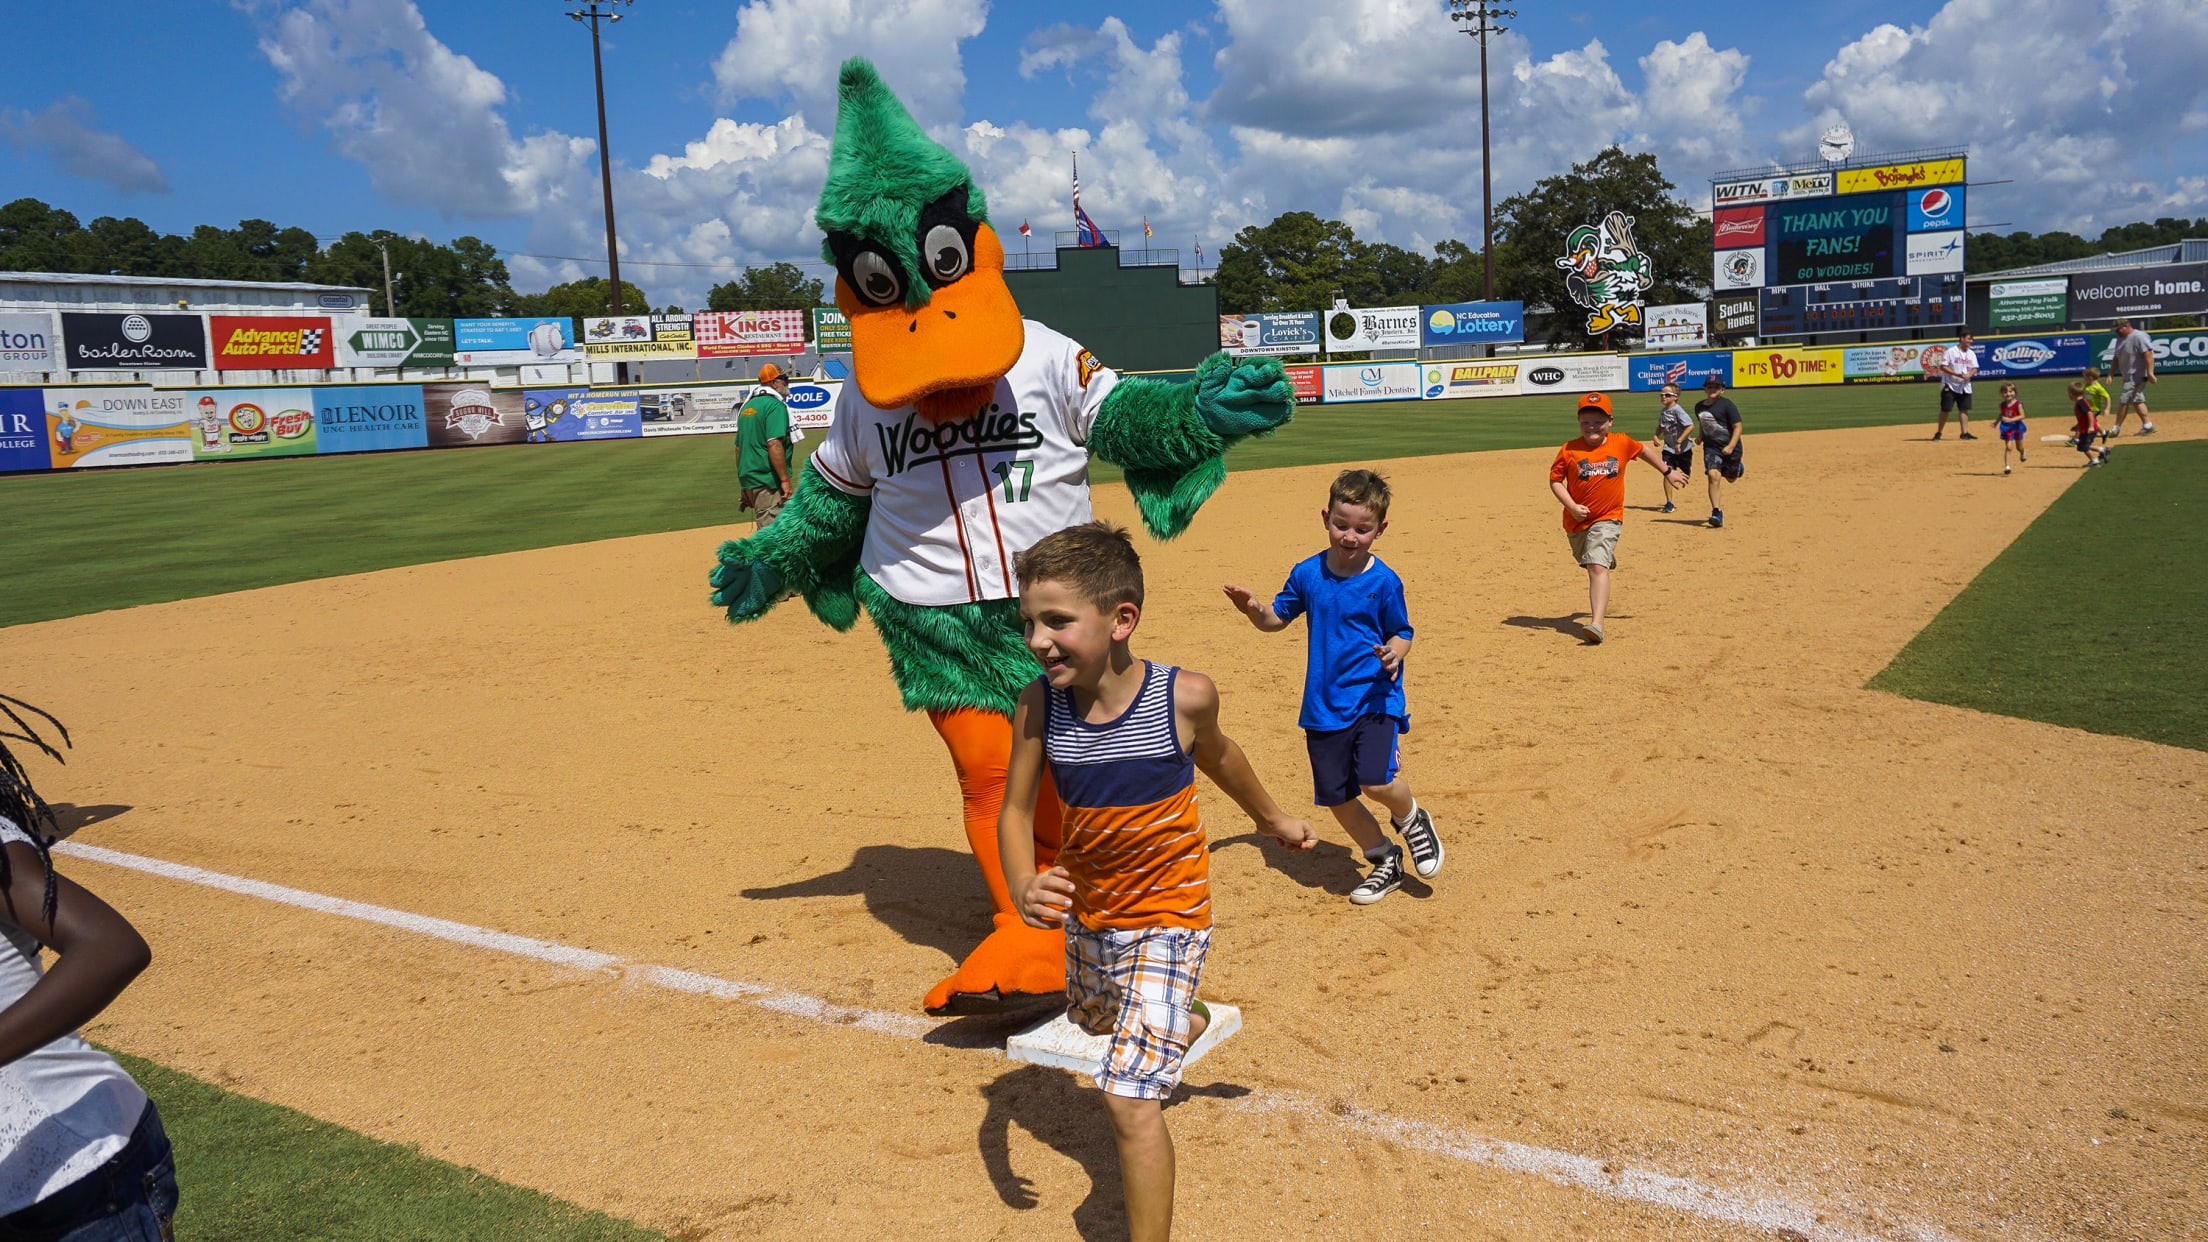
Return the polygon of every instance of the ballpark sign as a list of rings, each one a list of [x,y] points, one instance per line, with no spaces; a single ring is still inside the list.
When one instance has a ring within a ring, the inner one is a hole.
[[[221,371],[277,369],[330,369],[335,363],[329,316],[246,316],[210,315],[209,326],[214,368]]]

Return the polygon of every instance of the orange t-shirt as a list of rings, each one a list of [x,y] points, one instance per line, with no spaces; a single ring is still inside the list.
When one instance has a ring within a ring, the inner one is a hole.
[[[1622,521],[1625,495],[1624,475],[1627,464],[1643,452],[1643,444],[1615,431],[1599,447],[1589,448],[1578,436],[1561,448],[1550,469],[1550,481],[1564,480],[1571,498],[1591,511],[1584,521],[1574,521],[1568,509],[1563,512],[1563,525],[1567,531],[1583,531],[1596,522],[1607,520]]]

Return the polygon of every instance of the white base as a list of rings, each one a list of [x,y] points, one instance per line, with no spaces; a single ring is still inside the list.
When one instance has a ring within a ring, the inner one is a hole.
[[[1109,1037],[1090,1035],[1071,1023],[1063,1012],[1010,1038],[1006,1052],[1010,1060],[1039,1064],[1092,1075],[1100,1068]],[[1237,1006],[1206,1002],[1211,1015],[1209,1025],[1184,1056],[1183,1067],[1192,1066],[1216,1046],[1241,1029],[1241,1015]]]

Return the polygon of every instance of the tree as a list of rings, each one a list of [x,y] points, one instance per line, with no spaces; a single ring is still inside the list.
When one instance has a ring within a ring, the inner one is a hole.
[[[1302,211],[1284,213],[1263,226],[1247,226],[1221,248],[1214,276],[1223,313],[1326,310],[1337,294],[1346,294],[1344,283],[1357,242],[1349,225]]]
[[[606,278],[594,277],[553,286],[542,293],[517,295],[513,303],[513,314],[525,316],[566,316],[576,319],[608,315],[610,286]],[[623,314],[651,314],[650,300],[638,287],[625,280],[621,284]]]
[[[1648,305],[1701,300],[1708,295],[1712,260],[1710,225],[1673,193],[1674,185],[1660,173],[1655,156],[1611,146],[1567,173],[1543,179],[1529,191],[1507,198],[1496,206],[1496,275],[1498,296],[1526,303],[1529,337],[1538,333],[1551,343],[1573,337],[1584,338],[1584,315],[1567,294],[1564,271],[1555,264],[1573,227],[1597,224],[1612,210],[1632,218],[1635,244],[1651,263],[1655,282],[1642,295]]]
[[[794,263],[782,261],[763,267],[750,267],[736,280],[713,286],[708,293],[708,309],[719,311],[767,310],[807,310],[824,304],[825,286],[821,279],[806,276],[804,270]]]

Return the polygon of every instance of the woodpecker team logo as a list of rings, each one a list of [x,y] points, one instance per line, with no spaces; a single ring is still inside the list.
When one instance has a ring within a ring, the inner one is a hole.
[[[1639,326],[1642,321],[1642,293],[1654,283],[1650,258],[1638,250],[1632,234],[1634,219],[1612,210],[1598,226],[1582,225],[1574,228],[1566,239],[1565,254],[1553,263],[1566,272],[1566,287],[1573,301],[1587,310],[1586,331],[1595,336],[1620,326]]]

